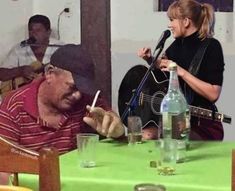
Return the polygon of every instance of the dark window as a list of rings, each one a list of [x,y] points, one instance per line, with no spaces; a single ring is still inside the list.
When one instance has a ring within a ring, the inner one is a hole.
[[[196,0],[199,2],[204,3],[208,3],[212,5],[213,5],[213,6],[215,10],[215,11],[222,12],[233,12],[233,0]],[[163,11],[167,11],[168,8],[171,3],[175,1],[173,0],[155,0],[153,1],[157,1],[153,4],[159,6],[156,8],[155,6],[154,10]]]

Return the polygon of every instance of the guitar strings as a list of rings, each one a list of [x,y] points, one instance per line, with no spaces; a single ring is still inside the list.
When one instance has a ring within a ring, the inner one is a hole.
[[[143,100],[149,102],[151,102],[153,100],[153,104],[155,105],[159,105],[161,103],[162,99],[162,98],[157,97],[145,94],[142,93],[143,97]],[[154,99],[152,99],[153,97]]]

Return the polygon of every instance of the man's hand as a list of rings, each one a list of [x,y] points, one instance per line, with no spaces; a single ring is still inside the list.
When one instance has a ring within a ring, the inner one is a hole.
[[[28,65],[23,65],[25,66],[21,66],[20,69],[20,70],[22,77],[24,77],[30,80],[34,79],[35,75],[33,67],[32,67]]]
[[[93,128],[100,134],[107,137],[117,138],[124,134],[124,126],[119,116],[115,113],[111,111],[106,111],[100,107],[96,107],[92,108],[89,106],[87,106],[87,109],[90,114],[90,115],[83,118],[83,121],[87,124]]]

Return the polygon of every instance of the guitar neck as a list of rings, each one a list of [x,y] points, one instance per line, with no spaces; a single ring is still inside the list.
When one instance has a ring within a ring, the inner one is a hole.
[[[193,116],[204,118],[217,121],[220,122],[228,123],[230,124],[232,119],[231,118],[231,117],[224,114],[218,113],[220,112],[216,112],[215,111],[214,116],[212,111],[207,109],[201,108],[195,106],[191,106],[190,104],[189,108],[190,110],[190,114]]]
[[[216,112],[213,113],[211,110],[198,107],[190,105],[189,106],[190,114],[193,116],[199,117],[211,120],[216,120],[214,121],[222,122],[226,123],[231,124],[232,119],[230,116]],[[143,105],[143,102],[146,101],[150,103],[152,102],[159,106],[158,111],[160,111],[160,105],[161,101],[164,95],[161,95],[162,97],[157,97],[160,95],[155,96],[148,95],[141,92],[141,93],[139,97],[139,105]]]

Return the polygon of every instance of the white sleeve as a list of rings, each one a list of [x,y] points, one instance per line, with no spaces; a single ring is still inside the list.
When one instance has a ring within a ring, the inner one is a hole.
[[[18,66],[19,64],[19,58],[18,53],[17,49],[18,51],[18,47],[17,45],[13,47],[9,52],[3,62],[2,62],[0,67],[5,68],[13,68]]]

